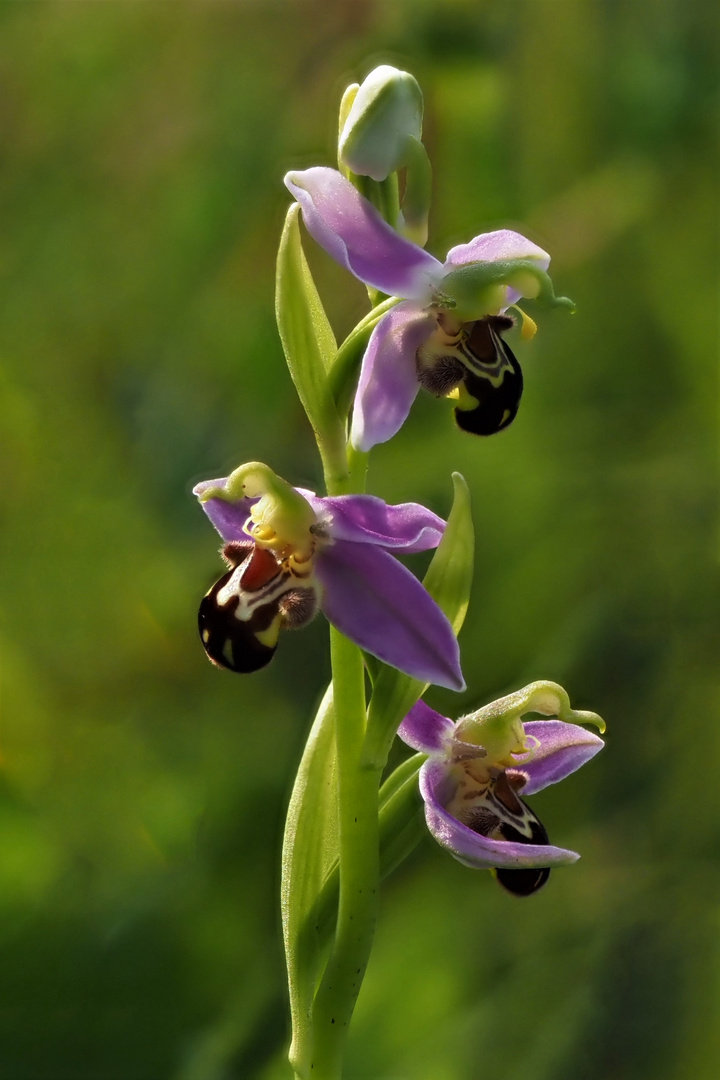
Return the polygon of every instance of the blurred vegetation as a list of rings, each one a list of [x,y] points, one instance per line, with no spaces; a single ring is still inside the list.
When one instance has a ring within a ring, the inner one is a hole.
[[[583,853],[534,899],[519,903],[427,842],[384,889],[382,920],[349,1051],[348,1080],[458,1080],[496,1074],[507,1080],[711,1080],[720,1070],[719,870],[716,377],[718,14],[705,0],[499,0],[376,2],[6,3],[0,10],[1,147],[0,452],[3,456],[0,781],[0,1075],[19,1080],[281,1080],[287,1028],[277,895],[282,816],[310,717],[328,676],[325,624],[286,637],[271,668],[244,679],[211,668],[196,639],[195,605],[219,570],[215,538],[189,493],[192,483],[258,457],[300,484],[320,486],[312,439],[285,370],[273,316],[274,257],[287,197],[280,181],[286,168],[332,162],[335,112],[342,87],[383,59],[414,71],[423,86],[436,192],[430,246],[437,254],[485,229],[514,224],[552,252],[556,288],[577,300],[578,315],[544,314],[537,340],[522,349],[527,392],[516,424],[498,438],[479,442],[454,430],[450,408],[424,397],[399,437],[373,454],[371,489],[390,500],[416,499],[447,512],[452,468],[462,470],[473,492],[479,554],[473,603],[462,638],[467,694],[431,693],[429,701],[452,717],[537,677],[562,681],[576,707],[597,709],[609,722],[608,750],[584,771],[533,800],[554,841]],[[364,312],[363,289],[311,253],[339,335]]]

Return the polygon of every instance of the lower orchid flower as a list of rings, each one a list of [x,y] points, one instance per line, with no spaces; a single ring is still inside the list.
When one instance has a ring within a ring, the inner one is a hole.
[[[550,845],[545,828],[523,798],[565,778],[593,757],[605,745],[599,737],[578,725],[590,723],[604,731],[604,723],[595,713],[572,711],[566,692],[553,682],[536,682],[453,723],[419,701],[401,724],[399,735],[410,747],[429,755],[420,772],[420,785],[428,828],[437,841],[463,863],[471,867],[492,869],[499,882],[511,893],[522,896],[534,893],[547,881],[551,867],[574,862],[580,857],[574,852]],[[555,718],[522,721],[529,712]]]
[[[376,325],[364,356],[354,405],[351,437],[354,447],[364,451],[392,437],[403,424],[420,387],[455,401],[455,417],[461,429],[487,436],[508,426],[517,413],[524,383],[519,363],[502,336],[516,321],[506,311],[524,296],[572,307],[570,300],[555,297],[547,271],[551,256],[517,232],[502,230],[480,235],[449,250],[444,264],[393,229],[344,176],[330,168],[317,167],[286,175],[286,185],[302,207],[303,219],[310,234],[328,253],[364,283],[402,301],[386,313]],[[522,322],[522,337],[533,337],[536,324],[516,308]]]
[[[321,609],[333,625],[367,652],[420,680],[457,690],[464,689],[457,642],[449,621],[413,574],[393,556],[437,548],[446,522],[418,503],[391,505],[369,494],[318,498],[312,492],[291,487],[264,464],[254,462],[242,466],[226,478],[202,482],[193,489],[213,525],[225,542],[222,553],[229,568],[200,603],[199,630],[206,654],[214,663],[238,672],[252,672],[265,666],[273,657],[281,630],[305,626]]]

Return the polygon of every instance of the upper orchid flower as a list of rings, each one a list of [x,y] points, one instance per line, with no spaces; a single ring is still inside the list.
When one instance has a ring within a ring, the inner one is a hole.
[[[602,748],[603,740],[577,725],[589,722],[604,730],[604,722],[594,713],[572,711],[566,692],[554,682],[536,682],[453,723],[419,701],[400,726],[399,735],[411,747],[429,755],[420,772],[420,790],[424,800],[427,825],[437,841],[467,866],[492,869],[502,885],[516,895],[528,895],[538,890],[547,880],[552,866],[573,862],[579,857],[575,852],[551,846],[545,828],[519,795],[530,795],[574,772]],[[558,719],[521,721],[526,713],[537,713]]]
[[[209,658],[219,665],[241,672],[255,671],[267,664],[274,654],[281,628],[296,628],[308,623],[320,608],[339,630],[371,654],[416,678],[457,690],[464,689],[457,642],[447,619],[417,579],[394,556],[438,547],[446,522],[417,503],[390,506],[374,495],[319,496],[290,486],[265,465],[255,462],[243,465],[226,478],[202,482],[193,488],[210,520],[225,542],[222,554],[230,568],[203,598],[199,613],[200,635]]]
[[[555,304],[571,305],[569,301],[554,296],[547,270],[551,258],[545,251],[516,232],[502,230],[480,235],[449,250],[444,264],[391,228],[374,207],[341,174],[330,168],[318,167],[288,174],[284,181],[301,206],[307,230],[326,251],[368,286],[404,300],[384,315],[373,331],[363,361],[354,407],[351,436],[354,447],[365,451],[395,435],[405,420],[419,387],[456,399],[455,415],[460,428],[485,436],[504,429],[515,417],[524,385],[519,364],[500,334],[515,321],[504,312],[522,297],[543,299]],[[524,336],[533,336],[535,323],[522,314]]]

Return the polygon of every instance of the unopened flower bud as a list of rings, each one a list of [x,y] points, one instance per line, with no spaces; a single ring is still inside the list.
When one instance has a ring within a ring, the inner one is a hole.
[[[340,135],[339,144],[339,157],[341,162],[357,175],[366,175],[377,181],[381,181],[406,164],[407,144],[409,139],[420,140],[422,130],[423,100],[419,85],[412,75],[388,65],[381,65],[373,70],[359,87]]]

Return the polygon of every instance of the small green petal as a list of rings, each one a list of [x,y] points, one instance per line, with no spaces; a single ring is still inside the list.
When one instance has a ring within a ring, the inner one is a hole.
[[[446,302],[460,322],[478,320],[488,314],[494,314],[508,303],[505,297],[505,287],[512,287],[526,297],[534,299],[545,306],[574,308],[573,302],[567,298],[555,296],[550,276],[532,259],[509,259],[503,260],[470,263],[449,271],[443,279],[441,303]]]
[[[425,246],[428,236],[428,221],[432,192],[432,169],[424,144],[418,139],[409,137],[406,143],[405,154],[405,163],[406,169],[404,194],[402,204],[402,222],[400,230],[404,236],[421,246]]]
[[[601,733],[605,731],[605,722],[596,713],[572,710],[567,692],[559,684],[549,681],[536,681],[516,692],[493,702],[460,720],[454,733],[457,739],[476,745],[482,745],[493,760],[501,761],[512,753],[520,753],[526,748],[519,745],[523,737],[521,718],[528,713],[537,713],[566,722],[580,725],[591,724],[598,728]]]
[[[360,87],[356,82],[348,86],[344,92],[340,104],[338,122],[338,140],[340,140],[351,109]],[[341,173],[348,178],[351,171],[344,163],[340,154],[338,145],[338,168]]]

